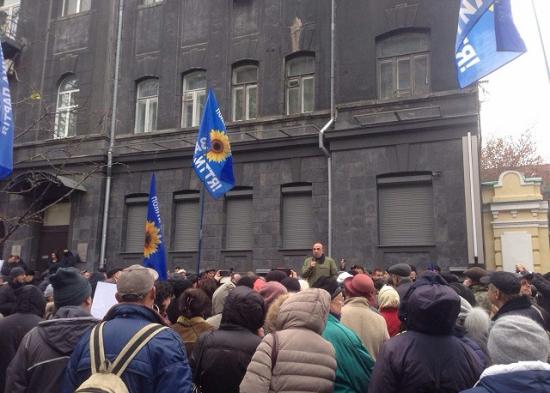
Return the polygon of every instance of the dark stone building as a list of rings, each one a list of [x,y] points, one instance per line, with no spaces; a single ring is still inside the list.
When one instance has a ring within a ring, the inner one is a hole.
[[[479,189],[470,192],[470,179],[477,185],[479,109],[477,89],[461,90],[457,86],[453,52],[459,3],[453,0],[337,0],[333,15],[330,0],[123,0],[120,43],[118,37],[120,2],[91,0],[21,0],[16,33],[8,43],[13,63],[10,78],[16,118],[15,171],[2,197],[0,210],[7,228],[29,208],[53,206],[40,213],[40,219],[21,226],[4,245],[3,255],[20,252],[23,258],[41,269],[52,249],[70,247],[92,268],[99,265],[110,133],[114,128],[112,177],[106,239],[106,263],[111,267],[140,262],[149,178],[155,171],[169,265],[193,269],[197,253],[200,185],[191,165],[198,123],[207,87],[215,90],[230,136],[237,187],[220,200],[206,198],[204,219],[203,266],[223,266],[241,271],[279,266],[299,266],[315,240],[330,246],[331,256],[371,267],[403,261],[423,266],[433,262],[445,267],[466,266],[478,253],[482,262],[480,225],[471,225],[479,215]]]

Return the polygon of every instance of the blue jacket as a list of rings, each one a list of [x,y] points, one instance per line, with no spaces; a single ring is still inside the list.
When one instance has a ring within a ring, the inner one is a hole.
[[[550,392],[550,365],[540,362],[521,362],[508,365],[497,365],[485,370],[475,388],[463,391],[463,393],[514,393],[518,392],[525,393],[533,393]]]
[[[122,377],[130,393],[191,393],[191,372],[183,344],[179,336],[173,330],[169,329],[161,332],[151,339],[132,361],[127,368]],[[140,305],[123,303],[113,307],[103,319],[107,322],[104,327],[104,345],[107,358],[112,362],[124,346],[137,331],[149,323],[163,323],[161,317],[151,309]],[[71,393],[90,376],[89,334],[86,334],[77,345],[67,366],[61,393]]]

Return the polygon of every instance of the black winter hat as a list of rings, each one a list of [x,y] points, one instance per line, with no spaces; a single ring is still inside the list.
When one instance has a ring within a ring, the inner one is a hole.
[[[50,276],[50,282],[54,290],[54,303],[57,309],[64,306],[78,306],[82,304],[86,298],[90,297],[92,290],[90,284],[86,278],[82,277],[78,269],[70,267],[68,268],[59,268],[54,275]]]
[[[245,328],[254,333],[256,333],[259,328],[263,326],[265,313],[264,299],[255,291],[245,286],[238,286],[229,293],[226,299],[223,310],[221,324],[231,324],[238,325]]]
[[[289,292],[300,292],[301,288],[300,284],[298,279],[290,277],[287,277],[281,281],[281,285],[282,284],[286,287]]]
[[[337,281],[335,278],[328,277],[326,276],[322,276],[311,286],[314,288],[318,288],[326,290],[331,296],[331,299],[334,299],[342,290]]]
[[[501,271],[497,271],[492,273],[488,276],[481,278],[481,283],[486,284],[492,284],[498,289],[505,294],[512,295],[518,295],[521,288],[521,281],[514,273]]]
[[[29,313],[34,314],[42,318],[45,313],[46,301],[42,293],[35,286],[31,285],[25,285],[15,291],[16,298],[16,302],[15,313]]]
[[[267,283],[268,282],[273,281],[282,282],[288,275],[284,272],[280,270],[273,270],[268,273],[267,274],[265,278]]]

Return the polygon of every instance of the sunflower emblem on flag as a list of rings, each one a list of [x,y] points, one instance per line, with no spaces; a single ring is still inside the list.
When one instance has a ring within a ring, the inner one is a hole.
[[[222,131],[212,129],[210,132],[210,149],[207,153],[206,156],[209,161],[214,161],[220,163],[226,160],[231,154],[229,139],[227,135]]]
[[[146,222],[145,233],[144,257],[149,258],[152,254],[156,253],[161,242],[160,228],[156,227],[154,222],[148,221]]]

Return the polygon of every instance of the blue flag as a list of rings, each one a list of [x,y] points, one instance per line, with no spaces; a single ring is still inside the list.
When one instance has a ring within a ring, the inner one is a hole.
[[[3,51],[0,44],[0,60],[1,74],[0,89],[1,93],[0,108],[0,180],[4,179],[11,175],[13,168],[13,130],[14,126],[11,99],[8,79],[4,63]]]
[[[193,159],[193,167],[197,175],[204,185],[212,197],[218,199],[234,187],[235,179],[234,181],[231,149],[229,140],[222,115],[218,105],[213,91],[209,89],[195,148]]]
[[[513,22],[510,0],[461,0],[458,22],[457,35],[455,45],[455,57],[459,86],[463,88],[475,82],[513,60],[526,51],[526,47]]]
[[[157,271],[160,280],[166,280],[167,278],[166,257],[163,239],[159,204],[156,191],[155,176],[153,173],[151,180],[146,222],[145,231],[144,256],[144,266],[149,267]]]

